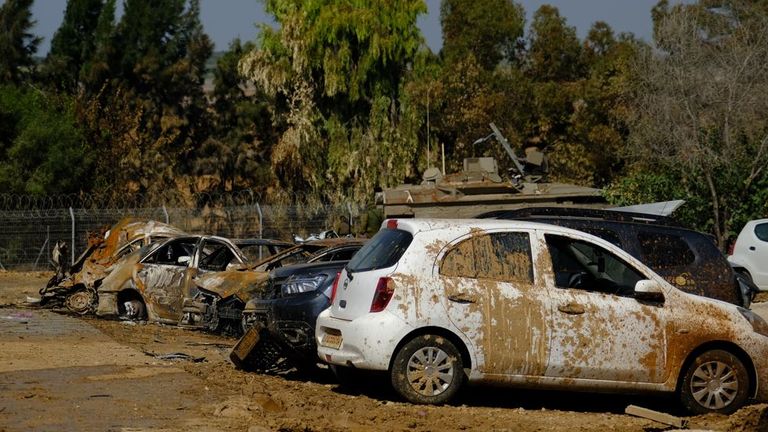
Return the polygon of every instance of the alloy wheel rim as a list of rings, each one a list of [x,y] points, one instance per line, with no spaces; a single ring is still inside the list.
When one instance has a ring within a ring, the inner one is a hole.
[[[418,393],[424,396],[435,396],[441,394],[449,388],[454,378],[454,364],[452,359],[446,352],[439,348],[435,347],[423,347],[415,352],[408,361],[406,375],[410,386]]]
[[[738,393],[739,387],[738,379],[735,372],[732,367],[727,364],[720,361],[711,361],[702,364],[695,370],[691,380],[690,386],[693,397],[700,405],[708,409],[717,410],[724,408],[731,404],[735,399]]]

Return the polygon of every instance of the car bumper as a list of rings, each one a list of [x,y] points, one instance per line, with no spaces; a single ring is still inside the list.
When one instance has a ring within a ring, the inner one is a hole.
[[[352,367],[369,370],[388,370],[391,359],[399,342],[414,329],[399,318],[387,312],[373,313],[367,314],[351,321],[341,320],[330,316],[330,310],[326,310],[318,317],[315,335],[315,340],[318,346],[318,355],[320,359],[330,364]]]

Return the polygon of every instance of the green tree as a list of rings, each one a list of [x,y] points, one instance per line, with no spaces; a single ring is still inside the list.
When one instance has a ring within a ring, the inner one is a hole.
[[[0,8],[0,82],[7,83],[20,83],[32,74],[35,62],[33,57],[42,38],[34,36],[30,31],[34,24],[30,10],[33,0],[6,0]]]
[[[42,78],[48,84],[73,94],[77,89],[83,67],[94,55],[97,35],[96,29],[104,4],[103,0],[68,0],[63,22],[52,38],[50,51],[43,65]]]
[[[521,6],[511,0],[480,0],[476,1],[458,0],[442,0],[441,5],[441,19],[443,35],[443,45],[442,54],[449,63],[458,61],[471,53],[483,69],[492,70],[502,61],[515,62],[524,32],[525,15]]]
[[[41,195],[79,192],[88,189],[90,182],[91,155],[75,120],[72,101],[68,96],[46,95],[34,90],[25,90],[10,86],[2,86],[0,90],[0,128],[4,134],[0,142],[0,188],[7,192]]]
[[[382,156],[355,131],[365,130],[370,126],[368,113],[387,113],[387,122],[378,123],[396,130],[401,123],[401,85],[411,62],[423,41],[416,24],[418,15],[427,11],[423,0],[412,0],[395,2],[379,0],[356,1],[338,0],[321,2],[312,0],[267,0],[266,8],[280,25],[279,31],[263,25],[259,47],[240,61],[241,71],[285,109],[279,114],[284,120],[284,128],[272,152],[272,163],[283,188],[293,191],[311,191],[328,195],[341,195],[345,184],[355,183],[355,176],[328,170],[326,155],[330,138],[337,143],[352,142],[345,152],[365,163],[354,171],[367,176],[375,166],[390,166],[391,178],[400,177],[406,171],[407,161],[394,159],[382,161],[374,159],[380,157],[395,158],[400,152],[392,151]],[[385,105],[390,107],[385,110],[379,108]]]
[[[87,116],[88,136],[105,139],[98,147],[120,149],[120,153],[110,160],[99,160],[97,171],[101,185],[115,188],[115,194],[126,190],[154,194],[164,193],[169,183],[185,189],[183,176],[193,168],[188,157],[194,148],[207,139],[209,132],[207,105],[203,92],[205,64],[212,51],[212,44],[203,31],[199,18],[199,0],[127,0],[120,21],[112,31],[110,22],[114,12],[111,2],[107,4],[97,26],[96,56],[88,66],[89,88],[80,111],[91,114]],[[122,126],[115,126],[117,130],[133,129],[132,146],[125,147],[123,142],[110,141],[111,135],[99,131],[102,120],[112,123],[121,119],[129,123]],[[126,115],[113,115],[108,119],[100,119],[96,108],[114,104],[121,106]],[[115,170],[116,161],[121,169]]]
[[[193,172],[196,176],[208,178],[207,190],[228,191],[246,188],[263,192],[274,183],[269,160],[269,144],[276,140],[272,123],[271,107],[273,101],[255,87],[238,72],[238,64],[244,55],[254,49],[254,44],[250,42],[243,44],[237,39],[230,44],[229,50],[218,59],[213,74],[212,108],[213,112],[211,136],[193,153],[194,168]]]
[[[539,81],[571,81],[584,76],[585,69],[581,59],[581,45],[574,27],[567,25],[565,18],[560,16],[558,9],[552,6],[545,5],[536,10],[530,29],[528,59],[528,72],[532,79]]]

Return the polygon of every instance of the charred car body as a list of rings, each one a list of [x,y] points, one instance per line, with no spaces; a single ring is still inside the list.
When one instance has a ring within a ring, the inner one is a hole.
[[[576,229],[604,239],[623,249],[641,261],[677,288],[685,292],[724,301],[748,308],[758,289],[753,284],[733,271],[713,240],[705,234],[685,228],[670,218],[637,213],[593,209],[558,207],[532,207],[523,209],[492,212],[479,216],[483,218],[535,221]]]
[[[330,305],[331,301],[333,283],[339,273],[357,251],[362,247],[362,242],[342,248],[337,248],[314,257],[307,264],[298,264],[276,269],[271,272],[262,296],[249,300],[243,313],[243,324],[247,329],[246,333],[230,355],[231,360],[240,368],[265,370],[273,367],[284,357],[290,359],[292,365],[302,368],[312,368],[317,362],[317,347],[314,340],[315,323],[318,315]]]
[[[251,298],[260,297],[269,279],[269,271],[298,263],[337,260],[350,256],[361,247],[362,241],[349,238],[334,238],[307,242],[287,249],[256,263],[220,272],[202,275],[195,280],[197,294],[184,300],[182,326],[209,329],[223,316],[231,323],[241,323],[236,327],[232,326],[228,329],[233,333],[241,333],[246,327],[242,312],[245,305]]]
[[[81,314],[92,312],[96,303],[96,286],[109,273],[110,269],[124,257],[155,241],[185,234],[181,229],[158,221],[123,218],[102,236],[89,236],[87,248],[68,269],[62,261],[62,243],[58,243],[53,253],[53,261],[57,264],[56,273],[40,292],[42,306],[66,306],[70,311]]]
[[[245,266],[248,262],[247,255],[240,249],[266,248],[271,255],[291,244],[270,240],[232,240],[215,236],[187,235],[170,239],[150,245],[126,257],[102,282],[98,287],[98,302],[97,315],[107,317],[118,317],[126,319],[147,319],[151,321],[173,324],[178,324],[182,317],[182,308],[184,300],[195,296],[197,289],[194,280],[199,275],[223,271],[229,268]],[[216,326],[229,324],[223,321],[217,321]]]

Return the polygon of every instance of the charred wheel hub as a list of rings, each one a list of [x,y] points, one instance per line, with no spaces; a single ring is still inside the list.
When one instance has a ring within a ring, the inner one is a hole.
[[[420,394],[427,396],[433,396],[438,395],[445,391],[449,387],[453,380],[453,363],[450,357],[446,352],[439,348],[438,347],[425,347],[415,352],[408,361],[407,372],[407,378],[412,388]]]
[[[81,289],[67,297],[65,305],[72,312],[80,314],[85,314],[91,311],[96,303],[96,294],[93,290],[87,289]]]
[[[700,365],[694,373],[691,382],[691,387],[692,393],[696,401],[701,405],[709,409],[718,410],[723,408],[731,404],[737,395],[739,388],[739,383],[736,375],[733,370],[728,364],[718,361],[711,361]]]

